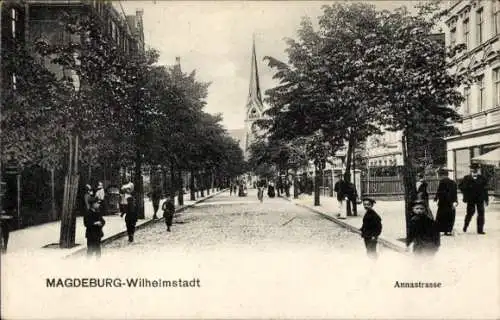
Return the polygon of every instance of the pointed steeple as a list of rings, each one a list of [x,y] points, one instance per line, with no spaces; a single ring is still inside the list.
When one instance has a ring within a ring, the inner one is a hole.
[[[252,105],[258,107],[262,112],[263,108],[262,98],[260,87],[258,70],[255,45],[255,35],[253,35],[252,50],[251,70],[250,79],[249,93],[248,98],[247,105]]]

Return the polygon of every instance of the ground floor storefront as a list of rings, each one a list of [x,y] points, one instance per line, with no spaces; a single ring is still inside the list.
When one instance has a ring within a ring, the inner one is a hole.
[[[470,172],[470,166],[474,158],[492,151],[500,147],[500,125],[492,127],[465,133],[459,136],[451,137],[447,139],[447,164],[449,168],[453,170],[450,177],[457,181],[459,181]],[[489,188],[494,196],[500,196],[500,172],[499,168],[492,165],[481,165],[481,173],[489,179]]]

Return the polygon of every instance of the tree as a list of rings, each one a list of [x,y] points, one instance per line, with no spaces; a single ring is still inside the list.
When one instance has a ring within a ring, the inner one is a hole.
[[[382,123],[391,131],[403,131],[402,145],[404,166],[403,171],[405,190],[406,216],[408,229],[408,220],[411,210],[411,202],[416,196],[415,161],[417,157],[418,146],[427,144],[437,137],[442,137],[454,131],[453,122],[460,121],[460,117],[454,109],[463,99],[457,89],[463,79],[449,74],[447,70],[446,55],[446,49],[443,43],[430,36],[435,20],[436,14],[429,19],[425,13],[435,13],[437,8],[424,5],[416,16],[410,15],[406,9],[402,8],[393,12],[382,12],[380,16],[383,23],[377,28],[378,36],[385,40],[381,44],[371,49],[376,77],[378,94],[380,98],[379,104],[383,119]]]

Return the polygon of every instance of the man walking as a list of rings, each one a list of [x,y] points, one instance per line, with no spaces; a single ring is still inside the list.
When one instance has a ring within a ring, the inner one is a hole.
[[[121,216],[125,215],[125,219],[128,238],[129,243],[134,242],[134,236],[137,219],[137,210],[136,201],[132,194],[131,188],[126,186],[125,191],[125,197],[127,204],[125,208],[125,213],[122,212]]]
[[[435,196],[434,201],[438,201],[438,208],[436,216],[436,220],[437,226],[440,232],[444,232],[445,236],[452,236],[452,233],[455,220],[456,212],[455,208],[458,204],[457,197],[457,184],[446,175],[444,178],[440,180],[437,191]],[[437,172],[441,175],[447,174],[450,170],[442,168]]]
[[[470,222],[477,208],[477,234],[485,234],[484,229],[485,218],[484,215],[485,211],[484,204],[488,205],[487,179],[479,173],[479,164],[473,164],[470,166],[471,170],[471,174],[465,176],[461,182],[459,187],[463,194],[463,200],[467,205],[466,214],[464,223],[463,232],[466,232]]]
[[[341,173],[340,173],[335,176],[339,179],[336,183],[335,182],[334,189],[338,203],[338,211],[339,211],[337,215],[339,219],[346,219],[346,210],[344,204],[344,200],[349,200],[347,195],[346,193],[347,183],[344,181]]]

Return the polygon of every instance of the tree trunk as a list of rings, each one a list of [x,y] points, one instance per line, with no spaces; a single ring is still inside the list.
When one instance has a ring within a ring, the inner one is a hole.
[[[170,164],[170,182],[169,195],[174,201],[175,203],[175,201],[176,181],[173,161],[171,161]]]
[[[412,158],[413,154],[413,149],[411,143],[411,138],[405,129],[402,138],[402,148],[403,162],[404,164],[402,169],[403,173],[403,179],[405,195],[404,194],[405,204],[405,215],[406,233],[406,237],[408,237],[409,231],[409,223],[411,215],[412,209],[411,204],[416,195],[416,182],[415,171],[413,167]]]
[[[346,163],[346,166],[344,176],[344,180],[347,184],[351,182],[351,170],[352,156],[352,152],[354,144],[354,137],[352,133],[352,131],[348,142],[348,144],[347,155],[345,165]],[[346,215],[348,216],[352,216],[351,206],[351,202],[347,200],[346,211]]]
[[[135,167],[134,176],[134,189],[136,201],[137,205],[138,219],[145,219],[144,196],[144,190],[142,174],[142,158],[141,153],[139,148],[137,148],[136,151]]]
[[[182,171],[180,168],[178,171],[178,202],[179,206],[183,206],[184,204],[184,200],[183,196],[184,192],[183,188],[184,186],[182,176]]]
[[[196,200],[195,191],[195,177],[194,172],[195,171],[191,170],[190,175],[190,199],[191,201],[195,201]]]
[[[200,195],[201,197],[205,197],[204,193],[205,185],[204,173],[200,173],[202,174],[199,174],[200,179],[199,180],[199,188],[201,193]]]
[[[210,195],[210,181],[209,174],[207,171],[204,175],[204,182],[206,183],[204,183],[207,194],[207,196]]]
[[[77,173],[78,171],[78,137],[75,138],[75,144],[73,147],[73,137],[69,135],[69,158],[67,172],[65,179],[63,198],[63,205],[61,217],[60,237],[59,244],[60,248],[72,248],[75,244],[76,220],[74,209],[78,187],[78,183],[79,177]]]
[[[352,163],[353,179],[353,183],[355,187],[356,195],[361,191],[359,190],[357,190],[356,185],[356,171],[355,173],[356,167],[356,145],[356,141],[353,137],[352,154]],[[355,197],[355,202],[354,200],[352,204],[353,208],[353,216],[357,216],[357,207],[356,198],[358,197]]]
[[[294,170],[293,187],[293,193],[294,193],[293,197],[294,199],[298,199],[299,195],[298,190],[298,186],[299,184],[297,174],[297,169]]]
[[[53,221],[57,220],[57,215],[55,197],[55,169],[53,168],[51,168],[51,217]]]
[[[318,165],[315,165],[315,170],[314,189],[314,206],[320,206],[320,182],[322,178],[321,175],[321,171],[318,167]]]

